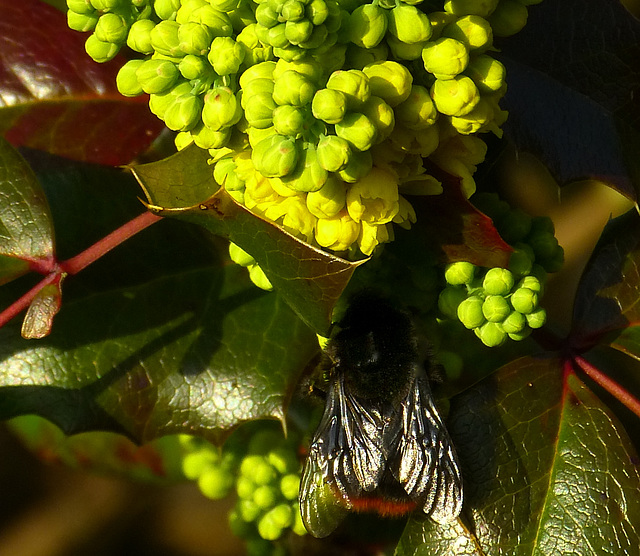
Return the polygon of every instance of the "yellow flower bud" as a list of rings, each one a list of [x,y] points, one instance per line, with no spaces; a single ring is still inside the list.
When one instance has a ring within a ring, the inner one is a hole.
[[[403,196],[399,196],[399,210],[395,217],[393,218],[393,222],[405,229],[410,229],[412,223],[414,223],[418,220],[414,209],[410,202]]]
[[[345,183],[336,176],[331,175],[320,190],[308,193],[306,200],[307,207],[312,214],[319,218],[330,218],[336,215],[345,207],[346,199],[346,190]]]
[[[399,211],[399,196],[396,178],[390,173],[375,167],[366,176],[353,184],[349,189],[347,195],[347,209],[352,219],[357,222],[365,222],[371,224],[382,224],[390,222]]]
[[[358,243],[361,251],[366,255],[370,255],[378,244],[384,243],[390,241],[392,231],[389,224],[369,224],[365,222],[361,222],[361,232],[358,238]]]
[[[275,222],[280,222],[285,229],[294,235],[298,236],[302,235],[309,240],[313,237],[316,219],[309,211],[306,205],[305,199],[303,193],[299,195],[283,198],[278,202],[271,205],[265,210],[264,215]]]
[[[346,211],[342,211],[331,218],[319,218],[316,223],[315,236],[316,242],[323,247],[336,251],[343,251],[349,248],[358,239],[361,229],[361,225],[353,220]]]

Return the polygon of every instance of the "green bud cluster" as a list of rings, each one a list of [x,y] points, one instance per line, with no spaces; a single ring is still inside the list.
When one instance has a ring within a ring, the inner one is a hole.
[[[260,553],[273,554],[286,532],[290,531],[299,536],[307,534],[299,512],[298,497],[301,475],[301,464],[290,441],[285,441],[281,434],[271,430],[265,430],[255,434],[249,443],[247,453],[240,462],[239,473],[236,483],[237,502],[229,515],[229,523],[233,533],[246,541],[248,551],[252,552],[257,548],[262,548]]]
[[[93,34],[87,40],[87,51],[97,62],[111,59],[124,43],[141,57],[125,63],[116,77],[118,90],[125,96],[148,94],[150,109],[174,131],[179,149],[191,143],[210,151],[216,180],[241,204],[314,245],[353,256],[370,255],[377,245],[393,238],[392,223],[408,228],[417,216],[403,194],[439,194],[442,185],[426,171],[425,159],[460,178],[467,197],[476,191],[472,173],[485,156],[486,145],[476,134],[490,131],[498,134],[507,114],[497,104],[506,90],[504,65],[490,56],[494,34],[503,34],[522,19],[513,3],[525,7],[532,0],[445,0],[429,14],[419,0],[373,0],[368,3],[339,0],[68,0],[70,27]],[[260,267],[247,265],[257,275]]]
[[[546,311],[540,305],[547,273],[559,270],[563,259],[563,251],[556,240],[551,220],[546,217],[532,217],[517,209],[513,209],[496,195],[482,193],[471,198],[478,208],[493,219],[499,232],[503,238],[514,246],[508,268],[483,268],[464,261],[449,264],[445,269],[444,276],[447,286],[441,291],[438,302],[439,311],[446,317],[459,320],[467,329],[472,329],[484,344],[490,347],[501,345],[509,338],[519,340],[526,338],[532,330],[543,326],[546,320]]]

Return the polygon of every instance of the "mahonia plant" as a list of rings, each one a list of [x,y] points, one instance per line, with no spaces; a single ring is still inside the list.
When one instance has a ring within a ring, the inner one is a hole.
[[[128,61],[117,75],[118,90],[127,97],[148,93],[150,110],[175,132],[178,149],[192,143],[209,150],[215,179],[235,200],[308,242],[351,258],[371,254],[377,245],[393,239],[392,222],[408,229],[417,217],[406,195],[433,195],[442,192],[442,183],[425,168],[425,159],[460,179],[467,198],[475,191],[473,172],[484,159],[487,145],[476,134],[489,131],[498,134],[507,114],[498,105],[506,89],[504,65],[491,56],[493,37],[515,34],[526,22],[528,0],[448,0],[441,2],[378,0],[368,3],[345,0],[68,0],[68,26],[79,31],[93,31],[85,43],[88,54],[99,63],[112,59],[124,44],[142,56]],[[270,283],[252,258],[232,245],[231,258],[249,268],[254,283],[269,290]]]

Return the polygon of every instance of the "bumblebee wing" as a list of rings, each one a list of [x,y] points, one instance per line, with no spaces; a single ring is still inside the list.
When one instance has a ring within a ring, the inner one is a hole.
[[[383,419],[379,408],[365,406],[345,386],[343,376],[338,376],[332,383],[328,392],[324,414],[312,441],[301,484],[300,506],[303,520],[308,530],[316,537],[327,536],[338,524],[352,505],[352,501],[364,492],[371,492],[377,487],[385,469],[385,453],[383,449]]]
[[[403,432],[399,438],[397,452],[392,471],[409,496],[421,506],[426,514],[439,523],[448,523],[457,517],[461,510],[463,498],[462,489],[462,481],[456,454],[452,442],[436,408],[426,374],[420,370],[402,403]]]

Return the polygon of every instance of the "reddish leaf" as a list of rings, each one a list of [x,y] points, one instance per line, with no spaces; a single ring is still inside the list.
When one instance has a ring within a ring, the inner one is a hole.
[[[84,41],[87,36],[67,28],[65,14],[38,0],[27,0],[19,2],[0,0],[0,106],[0,129],[14,145],[31,147],[74,159],[113,165],[129,163],[139,152],[145,150],[163,127],[162,123],[148,111],[146,97],[128,99],[119,94],[115,86],[115,75],[126,60],[120,56],[106,64],[97,64],[85,54]]]

